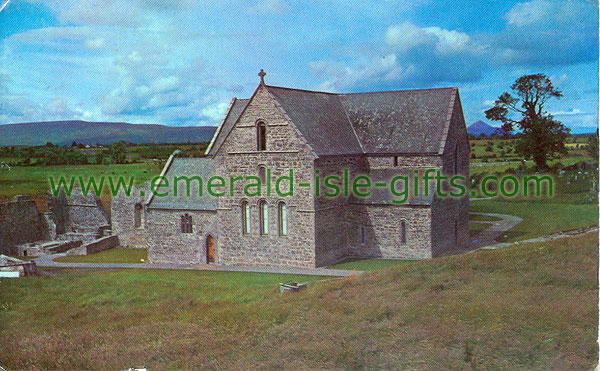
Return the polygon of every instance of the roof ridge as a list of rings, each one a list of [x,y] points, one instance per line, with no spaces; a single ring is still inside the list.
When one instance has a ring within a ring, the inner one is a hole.
[[[266,87],[286,90],[303,92],[333,95],[340,96],[354,95],[367,94],[394,93],[405,92],[433,91],[442,90],[458,90],[458,87],[453,86],[451,87],[429,88],[415,89],[391,90],[379,91],[364,92],[344,93],[339,93],[320,91],[305,89],[301,89],[270,85],[265,85]]]
[[[363,154],[365,153],[363,144],[358,135],[354,126],[351,121],[346,108],[343,102],[342,101],[342,96],[338,95],[338,99],[339,103],[341,106],[349,125],[350,125],[358,143]]]
[[[304,92],[313,93],[323,94],[334,95],[341,95],[338,93],[328,92],[312,90],[304,89],[291,88],[287,87],[278,86],[268,85],[264,85],[268,88],[273,88],[287,90]]]
[[[455,87],[443,87],[439,88],[432,88],[414,89],[394,90],[378,91],[364,92],[348,93],[338,94],[343,96],[352,95],[358,95],[375,94],[390,93],[411,92],[431,91],[448,90],[456,90],[459,88]]]

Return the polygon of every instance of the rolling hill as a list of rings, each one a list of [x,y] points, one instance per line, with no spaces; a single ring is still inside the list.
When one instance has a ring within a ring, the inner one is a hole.
[[[134,124],[119,122],[90,122],[74,120],[70,121],[33,122],[13,124],[0,125],[0,146],[31,145],[41,145],[51,142],[57,145],[68,145],[74,141],[85,144],[109,144],[120,141],[124,141],[138,144],[143,143],[167,143],[206,142],[210,141],[217,127],[206,126],[188,127],[174,127],[152,124]]]
[[[498,128],[493,127],[490,125],[480,120],[475,122],[468,126],[467,130],[469,134],[472,134],[478,136],[482,134],[486,135],[487,136],[494,134]]]

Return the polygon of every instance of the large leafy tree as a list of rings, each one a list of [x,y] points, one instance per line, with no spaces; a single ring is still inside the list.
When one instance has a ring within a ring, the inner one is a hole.
[[[112,144],[109,149],[108,152],[113,162],[114,163],[118,164],[122,164],[126,162],[126,144],[122,141],[120,141]]]
[[[502,130],[508,133],[512,133],[517,129],[521,131],[515,147],[515,151],[527,159],[533,159],[538,169],[543,170],[548,170],[547,161],[567,152],[565,144],[566,138],[569,134],[569,129],[557,120],[545,110],[545,105],[550,98],[562,98],[562,93],[555,88],[549,78],[543,74],[534,74],[520,77],[511,86],[513,93],[504,92],[495,102],[494,106],[485,112],[488,119],[502,122]]]

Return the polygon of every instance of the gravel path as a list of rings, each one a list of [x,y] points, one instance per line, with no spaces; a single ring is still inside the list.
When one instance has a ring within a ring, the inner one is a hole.
[[[311,269],[307,268],[279,267],[261,267],[239,266],[203,265],[167,264],[148,264],[126,263],[68,263],[54,262],[53,260],[66,254],[53,254],[39,257],[35,259],[36,265],[40,267],[73,268],[100,269],[179,269],[209,271],[245,272],[283,274],[306,275],[344,277],[363,273],[362,271],[329,269],[321,268]]]
[[[471,238],[470,249],[477,249],[485,246],[498,244],[496,239],[523,221],[523,219],[515,216],[501,214],[483,213],[469,213],[472,215],[482,215],[500,218],[502,220],[496,221],[478,221],[478,223],[487,224],[491,224],[491,226]]]

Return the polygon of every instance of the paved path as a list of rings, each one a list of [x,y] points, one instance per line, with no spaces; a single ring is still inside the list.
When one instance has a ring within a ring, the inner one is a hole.
[[[599,227],[589,227],[570,231],[562,232],[557,233],[540,237],[520,241],[504,243],[498,243],[491,245],[485,246],[480,248],[480,250],[494,250],[507,247],[525,244],[533,243],[546,242],[561,239],[584,234],[591,233],[598,233]]]
[[[470,249],[477,249],[485,246],[498,244],[497,243],[496,239],[523,221],[523,219],[515,216],[501,214],[481,213],[469,213],[472,215],[482,215],[500,218],[502,220],[496,221],[476,221],[479,223],[486,224],[490,224],[492,225],[470,239]]]
[[[53,260],[59,257],[65,256],[65,254],[52,254],[38,257],[34,260],[38,267],[80,268],[94,269],[179,269],[209,271],[244,272],[283,274],[306,275],[344,277],[363,273],[362,271],[329,269],[321,268],[312,269],[306,268],[280,267],[261,267],[239,266],[203,265],[163,264],[148,264],[126,263],[70,263],[54,262]]]

